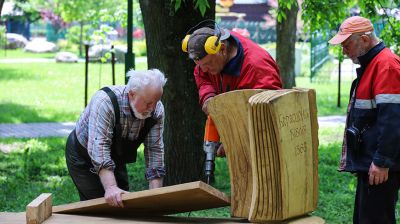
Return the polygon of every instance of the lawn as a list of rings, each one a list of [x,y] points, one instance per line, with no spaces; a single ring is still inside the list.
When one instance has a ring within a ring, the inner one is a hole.
[[[84,94],[85,84],[84,63],[76,63],[70,64],[49,62],[47,63],[0,63],[0,89],[2,90],[0,96],[0,123],[52,122],[63,122],[76,121],[84,106]],[[344,106],[340,108],[336,107],[337,97],[337,88],[335,80],[331,80],[326,82],[315,82],[311,83],[309,77],[296,77],[297,87],[315,88],[317,93],[318,116],[345,114]],[[111,85],[111,64],[89,63],[88,101],[95,91],[106,85]],[[124,83],[124,64],[116,64],[116,84],[120,85]],[[350,87],[350,81],[343,82],[341,98],[342,106],[347,104],[348,98],[348,90]],[[147,65],[144,63],[137,63],[137,69],[146,69]]]
[[[57,122],[76,121],[79,115],[84,108],[84,98],[85,84],[84,63],[75,63],[71,64],[50,62],[48,63],[18,63],[0,64],[0,89],[2,90],[0,96],[0,123],[50,122]],[[111,64],[89,63],[88,90],[88,99],[89,101],[94,92],[106,85],[112,85]],[[124,64],[116,64],[116,84],[121,86],[124,82]],[[147,65],[144,63],[138,63],[136,69],[146,69]]]
[[[38,53],[26,52],[22,49],[9,50],[1,49],[0,50],[0,59],[10,59],[29,58],[41,58],[54,59],[56,53],[50,53],[52,52],[46,53]]]
[[[41,193],[48,192],[53,194],[53,203],[55,205],[78,201],[79,198],[71,179],[68,175],[64,157],[64,152],[65,138],[42,138],[38,139],[0,139],[0,144],[12,144],[18,149],[8,154],[0,153],[0,175],[0,211],[10,211],[15,212],[24,211],[26,205]],[[350,175],[337,172],[337,166],[339,157],[340,145],[338,139],[330,141],[331,143],[321,145],[319,151],[319,176],[320,180],[318,209],[313,214],[323,218],[329,223],[350,223],[353,204],[353,198],[355,186],[354,178]],[[128,166],[131,191],[143,190],[147,187],[143,176],[144,168],[143,153],[139,153],[138,162]],[[228,169],[224,158],[218,158],[216,161],[216,180],[214,186],[226,193],[230,192]],[[224,208],[214,209],[196,212],[191,212],[190,216],[217,217],[229,217],[230,211],[228,207]],[[330,135],[337,132],[337,128],[324,128],[323,135]],[[328,137],[319,134],[323,138]]]
[[[28,63],[24,64],[0,64],[0,123],[49,122],[76,121],[84,106],[84,64],[80,63],[71,64],[53,63]],[[68,175],[64,158],[64,150],[66,138],[10,139],[0,139],[0,146],[7,146],[17,148],[12,153],[0,153],[0,212],[8,211],[13,212],[24,211],[26,205],[41,193],[48,192],[53,194],[53,204],[57,205],[77,201],[79,198],[71,179]],[[355,179],[350,175],[337,172],[343,126],[331,128],[320,128],[319,133],[320,144],[319,153],[319,176],[320,182],[318,207],[314,214],[323,218],[329,223],[351,223],[351,219],[355,186]],[[320,77],[311,83],[309,77],[296,77],[297,87],[313,88],[317,91],[318,116],[344,114],[346,105],[348,100],[349,80],[342,82],[341,107],[336,107],[337,101],[337,79],[331,77],[330,69],[333,65],[328,63],[321,71]],[[109,64],[94,63],[89,65],[89,99],[94,92],[103,86],[111,84],[111,69]],[[144,180],[143,153],[139,153],[138,162],[128,166],[131,192],[146,189],[147,185]],[[230,187],[228,169],[224,158],[217,158],[216,163],[216,178],[215,187],[226,193],[230,193]],[[229,207],[216,209],[180,214],[184,215],[210,217],[230,217]],[[124,64],[117,64],[116,68],[117,84],[123,84],[124,80]],[[21,57],[20,52],[7,52],[8,58],[13,57],[17,58]],[[146,69],[147,65],[139,62],[136,69]]]

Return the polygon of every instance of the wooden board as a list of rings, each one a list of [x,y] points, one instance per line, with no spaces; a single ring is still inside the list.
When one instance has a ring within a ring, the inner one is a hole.
[[[315,91],[303,89],[291,90],[266,91],[252,96],[249,100],[249,128],[250,148],[252,159],[253,181],[253,192],[249,217],[249,221],[260,222],[275,220],[282,220],[297,216],[306,214],[316,209],[318,190],[317,158],[318,140],[318,128],[316,121]]]
[[[313,161],[313,176],[314,180],[313,181],[314,185],[313,187],[314,189],[318,189],[319,185],[318,168],[318,150],[319,144],[318,133],[319,127],[318,123],[317,110],[316,91],[314,89],[294,88],[295,89],[303,91],[308,91],[309,99],[310,116],[312,137]],[[318,198],[318,190],[315,190],[314,193],[314,200],[313,198],[314,203],[313,207],[317,208]]]
[[[117,208],[110,206],[106,203],[104,198],[100,198],[91,200],[56,206],[53,207],[53,213],[76,214],[94,214],[126,216],[164,215],[199,210],[228,206],[230,200],[225,194],[214,188],[200,181],[197,182],[194,182],[171,186],[148,190],[128,193],[122,195],[123,202],[125,207],[123,208]]]
[[[52,212],[52,198],[51,194],[47,193],[46,193],[41,194],[41,195],[26,206],[26,223],[29,224],[39,224],[41,223],[49,217],[51,216]]]
[[[225,150],[230,174],[231,190],[231,215],[234,217],[240,217],[247,218],[249,213],[252,193],[252,177],[251,162],[248,126],[248,99],[253,95],[264,91],[251,89],[249,90],[240,90],[232,91],[215,96],[208,104],[208,110],[215,124],[218,131]]]
[[[142,224],[146,223],[150,224],[173,223],[216,223],[220,224],[237,223],[248,223],[247,219],[245,220],[229,218],[215,218],[193,217],[176,217],[172,216],[150,217],[133,217],[129,218],[125,217],[115,217],[75,215],[59,214],[54,214],[46,220],[43,224]],[[25,216],[25,212],[15,213],[0,212],[0,223],[11,224],[26,224]],[[325,224],[324,220],[318,217],[313,217],[309,216],[295,219],[283,222],[272,222],[275,224]]]

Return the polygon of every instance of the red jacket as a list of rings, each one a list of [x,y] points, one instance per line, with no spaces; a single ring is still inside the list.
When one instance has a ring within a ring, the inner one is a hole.
[[[371,162],[380,167],[390,168],[391,171],[400,171],[400,58],[385,47],[383,43],[380,43],[363,56],[359,57],[361,67],[357,69],[357,78],[352,85],[351,93],[355,92],[355,102],[350,102],[352,106],[347,116],[347,127],[356,127],[360,132],[360,146],[358,150],[349,147],[349,142],[346,141],[343,148],[341,162],[339,170],[344,171],[355,172],[359,171],[368,172]]]
[[[207,98],[211,97],[223,92],[241,89],[282,89],[282,83],[279,73],[279,69],[276,63],[266,50],[262,48],[250,40],[232,31],[231,35],[238,44],[238,53],[224,68],[220,75],[213,75],[202,71],[197,64],[194,70],[194,74],[199,93],[199,101],[202,106]]]

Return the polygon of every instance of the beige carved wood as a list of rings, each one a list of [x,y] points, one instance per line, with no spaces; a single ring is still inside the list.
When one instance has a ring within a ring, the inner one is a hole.
[[[251,221],[261,222],[286,219],[305,214],[316,209],[318,193],[317,157],[318,141],[318,130],[315,94],[314,90],[302,89],[265,91],[253,90],[239,90],[219,95],[210,101],[208,109],[216,125],[222,141],[225,147],[231,178],[231,206],[232,216],[239,217],[246,217]]]
[[[43,193],[38,197],[26,206],[26,223],[29,224],[39,224],[43,222],[49,217],[51,216],[52,212],[52,198],[51,194],[47,193]]]
[[[128,193],[122,195],[124,206],[124,208],[118,208],[110,206],[106,203],[104,198],[100,198],[63,205],[55,206],[53,208],[53,213],[74,214],[92,214],[128,216],[132,217],[137,216],[151,215],[152,216],[178,213],[213,208],[228,206],[229,204],[229,199],[225,194],[214,188],[200,181],[194,182],[176,185],[154,189]]]
[[[166,216],[138,217],[130,217],[108,216],[96,216],[61,214],[54,214],[46,220],[43,224],[143,224],[147,224],[186,223],[211,223],[219,224],[238,223],[248,223],[247,220],[230,218],[217,218],[195,217],[188,217]],[[26,224],[25,217],[25,212],[14,213],[6,212],[0,212],[0,223],[11,224]],[[275,222],[270,224],[325,224],[324,220],[318,217],[312,216],[307,216],[294,219],[279,223]],[[268,222],[264,223],[268,224]]]
[[[208,104],[208,110],[217,128],[226,153],[229,166],[231,189],[231,215],[234,217],[240,217],[247,218],[249,213],[252,191],[252,180],[251,161],[249,143],[248,120],[248,99],[253,95],[261,92],[264,90],[238,90],[221,94],[213,98]]]

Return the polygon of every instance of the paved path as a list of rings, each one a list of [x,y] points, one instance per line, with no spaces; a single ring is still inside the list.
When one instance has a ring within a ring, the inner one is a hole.
[[[68,135],[75,126],[75,122],[68,122],[64,123],[34,123],[12,124],[0,124],[0,138],[6,138],[10,137],[21,138],[27,138],[50,137],[64,137]]]
[[[0,138],[7,138],[11,137],[20,138],[27,138],[50,137],[66,137],[71,131],[75,126],[75,122],[67,122],[63,123],[34,123],[12,124],[0,124]],[[345,120],[345,116],[328,116],[324,117],[319,117],[318,119],[320,127],[332,127],[344,124]]]

